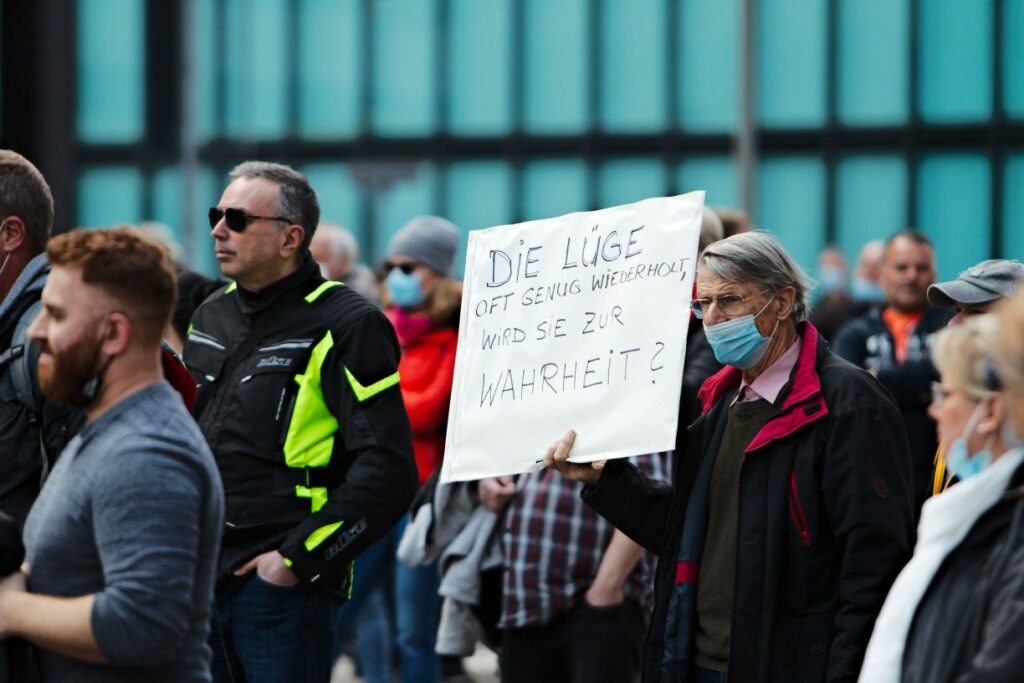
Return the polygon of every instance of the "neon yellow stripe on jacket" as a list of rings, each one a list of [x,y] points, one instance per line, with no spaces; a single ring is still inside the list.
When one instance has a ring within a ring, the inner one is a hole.
[[[323,364],[334,343],[329,330],[314,348],[304,373],[295,377],[298,388],[295,403],[283,449],[286,464],[290,467],[300,468],[309,467],[323,467],[329,464],[333,448],[334,436],[338,428],[338,422],[330,412],[324,400],[320,377]]]
[[[399,383],[399,374],[397,371],[391,375],[368,386],[362,385],[346,366],[345,371],[349,383],[358,401],[362,402]]]
[[[309,535],[303,543],[307,551],[312,551],[326,540],[330,536],[338,530],[342,526],[343,522],[339,521],[319,528]]]

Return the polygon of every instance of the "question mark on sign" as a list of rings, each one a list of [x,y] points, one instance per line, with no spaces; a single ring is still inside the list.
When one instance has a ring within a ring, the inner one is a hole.
[[[663,364],[655,365],[659,355],[664,351],[665,345],[662,341],[655,342],[656,350],[650,361],[650,368],[653,373],[661,370],[665,367]],[[656,380],[652,378],[652,384],[656,384]]]

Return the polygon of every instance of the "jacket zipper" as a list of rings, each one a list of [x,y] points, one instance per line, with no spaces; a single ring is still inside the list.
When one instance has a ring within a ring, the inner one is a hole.
[[[804,545],[809,548],[812,543],[811,535],[803,507],[799,495],[796,479],[795,472],[791,472],[790,481],[789,512],[792,520]]]

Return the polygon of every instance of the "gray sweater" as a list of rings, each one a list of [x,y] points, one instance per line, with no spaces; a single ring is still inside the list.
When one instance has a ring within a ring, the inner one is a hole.
[[[91,423],[68,445],[28,517],[25,528],[26,558],[30,565],[29,590],[35,593],[68,597],[96,594],[91,619],[93,634],[108,664],[89,664],[44,651],[41,656],[43,680],[67,682],[122,681],[187,683],[211,680],[208,627],[223,518],[223,488],[212,455],[178,394],[163,381],[129,396]]]

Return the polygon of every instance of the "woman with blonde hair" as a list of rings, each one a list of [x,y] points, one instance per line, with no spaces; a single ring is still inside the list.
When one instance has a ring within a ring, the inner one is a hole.
[[[944,330],[937,335],[932,355],[942,380],[934,384],[930,414],[937,421],[940,440],[948,444],[947,465],[962,481],[940,496],[929,499],[923,507],[914,555],[893,585],[877,621],[860,676],[862,682],[1002,681],[1019,680],[1024,670],[1024,649],[1018,645],[1024,626],[1024,449],[1009,415],[1012,392],[1021,392],[1023,373],[1006,385],[998,372],[995,357],[1001,325],[1014,324],[1018,341],[1024,324],[1024,301],[1018,299],[1019,321],[1011,324],[987,314]],[[1024,348],[1009,348],[1007,353],[1012,367],[1024,368]]]

